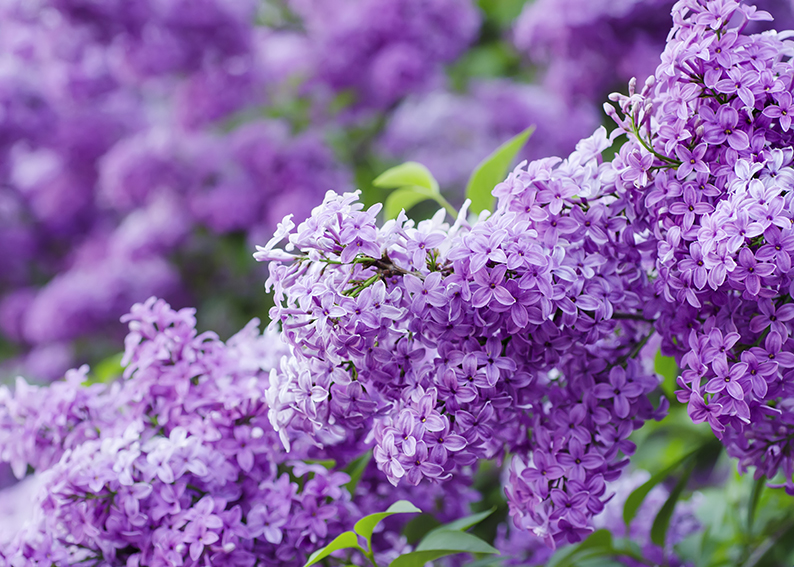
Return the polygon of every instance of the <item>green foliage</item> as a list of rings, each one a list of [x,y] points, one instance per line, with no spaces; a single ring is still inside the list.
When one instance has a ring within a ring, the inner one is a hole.
[[[665,480],[683,464],[692,458],[699,448],[685,455],[668,467],[655,474],[647,481],[642,485],[633,491],[626,500],[623,511],[623,519],[627,526],[631,523],[645,499],[652,489]]]
[[[492,514],[494,510],[487,510],[429,530],[413,552],[402,555],[389,564],[396,567],[421,567],[429,561],[445,556],[460,553],[485,554],[498,554],[497,550],[487,542],[465,530],[475,525]],[[335,551],[343,549],[354,549],[363,553],[374,566],[375,560],[371,542],[373,532],[378,523],[387,517],[396,514],[422,512],[411,503],[403,500],[393,504],[386,511],[365,516],[356,523],[353,531],[344,532],[325,547],[314,552],[309,558],[304,567],[308,567],[326,558]],[[359,536],[366,541],[366,549],[359,544]],[[428,518],[424,514],[418,518]],[[429,525],[425,519],[424,526]]]
[[[429,561],[445,556],[460,553],[474,553],[499,554],[497,550],[488,543],[473,535],[457,529],[451,529],[445,526],[432,531],[420,542],[415,551],[400,556],[391,563],[389,567],[421,567]]]
[[[123,374],[123,367],[120,365],[125,353],[118,353],[106,358],[93,367],[93,371],[85,382],[86,386],[98,383],[108,383],[119,377]]]
[[[427,536],[429,538],[434,532],[442,530],[465,530],[479,523],[491,515],[495,511],[495,507],[491,509],[459,519],[444,525],[429,532]]]
[[[385,512],[377,513],[366,516],[354,524],[354,531],[366,539],[368,549],[371,549],[371,537],[375,527],[385,518],[395,514],[408,513],[421,513],[421,510],[416,507],[411,503],[405,500],[401,500],[391,505]]]
[[[495,201],[492,192],[495,186],[504,180],[514,159],[534,131],[535,127],[531,126],[504,143],[478,165],[469,180],[466,191],[466,197],[471,200],[470,212],[477,214],[484,210],[493,210]]]
[[[304,566],[307,567],[327,557],[333,552],[343,549],[356,549],[363,553],[374,565],[374,558],[371,546],[371,537],[374,529],[380,521],[389,516],[402,513],[417,513],[422,512],[408,501],[401,500],[391,505],[385,512],[377,513],[366,516],[358,521],[354,527],[354,531],[348,531],[341,534],[330,543],[312,554]],[[366,549],[362,548],[358,542],[358,535],[366,539]]]
[[[436,195],[431,191],[423,187],[415,186],[409,186],[407,187],[402,187],[389,194],[384,204],[383,212],[386,219],[392,219],[397,217],[401,210],[408,211],[416,205],[426,200],[435,200]]]
[[[380,175],[373,181],[373,185],[383,188],[397,188],[409,186],[421,187],[428,190],[433,193],[437,193],[439,189],[438,183],[427,168],[423,165],[417,162],[407,162],[390,169]]]
[[[521,12],[528,0],[478,0],[478,4],[481,9],[488,18],[493,20],[500,25],[507,26],[511,25]]]
[[[401,210],[407,211],[417,204],[427,200],[433,200],[446,209],[454,219],[457,213],[441,194],[438,183],[427,168],[422,164],[415,162],[407,162],[382,172],[373,182],[373,186],[384,189],[396,189],[386,198],[383,210],[384,218],[388,220],[397,217]]]
[[[658,374],[663,377],[662,389],[665,395],[671,400],[675,399],[674,393],[677,388],[676,380],[680,371],[674,357],[662,356],[661,349],[655,354],[654,365],[654,371]]]
[[[357,538],[355,533],[348,531],[337,536],[334,540],[324,547],[314,552],[309,558],[304,566],[304,567],[308,567],[318,562],[327,557],[332,553],[339,550],[351,548],[358,549],[363,552],[364,551],[358,544]]]
[[[664,547],[668,529],[675,507],[679,500],[689,480],[695,465],[695,459],[691,458],[683,474],[678,481],[660,510],[655,517],[651,530],[651,541],[657,545]]]
[[[611,533],[607,530],[602,529],[594,532],[585,540],[577,545],[567,546],[557,551],[550,559],[545,567],[609,567],[623,565],[614,560],[619,557],[631,557],[642,562],[643,558],[640,550],[630,542],[619,539],[614,539]]]

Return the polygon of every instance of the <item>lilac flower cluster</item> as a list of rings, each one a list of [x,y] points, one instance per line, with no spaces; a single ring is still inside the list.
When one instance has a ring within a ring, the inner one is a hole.
[[[784,472],[786,489],[793,494],[791,449],[791,370],[794,366],[791,337],[794,308],[789,304],[794,283],[791,261],[794,243],[792,195],[792,135],[790,119],[792,92],[792,49],[787,33],[744,34],[747,22],[770,20],[770,14],[732,1],[715,3],[679,2],[673,11],[675,25],[655,76],[641,92],[616,97],[624,117],[609,108],[623,129],[630,133],[631,142],[622,147],[614,163],[621,185],[634,195],[634,207],[647,230],[647,241],[655,246],[654,287],[660,312],[656,325],[665,352],[675,354],[682,370],[677,395],[695,422],[708,422],[743,469],[754,465],[758,476]]]
[[[443,69],[477,43],[483,16],[472,0],[387,0],[266,2],[206,0],[197,3],[181,0],[93,3],[80,0],[1,0],[0,11],[4,26],[0,47],[0,333],[21,357],[1,371],[6,375],[15,365],[39,378],[55,378],[76,361],[96,359],[109,353],[115,320],[133,303],[154,294],[178,305],[210,303],[209,291],[227,290],[224,307],[239,314],[254,302],[249,292],[264,274],[246,274],[250,281],[231,283],[223,274],[227,252],[268,238],[278,220],[290,212],[303,219],[327,190],[348,190],[354,173],[362,181],[362,154],[377,159],[418,159],[431,165],[448,190],[459,188],[474,164],[500,143],[534,123],[539,127],[523,157],[565,154],[598,123],[592,105],[566,102],[542,88],[500,79],[473,84],[468,94],[452,94]],[[469,131],[453,138],[462,114]],[[205,256],[220,264],[206,268]],[[223,335],[237,326],[218,327]],[[199,285],[209,271],[213,281]],[[372,127],[362,143],[357,136]]]
[[[165,302],[153,298],[124,317],[130,328],[126,343],[124,381],[85,387],[86,367],[69,373],[66,380],[39,391],[20,379],[13,395],[3,386],[0,408],[0,458],[12,462],[18,477],[24,476],[28,467],[35,468],[39,491],[28,523],[0,547],[0,562],[4,565],[52,565],[92,561],[98,565],[253,565],[300,565],[307,554],[344,529],[360,514],[345,486],[349,475],[308,462],[310,446],[298,447],[286,455],[267,419],[267,407],[263,402],[268,372],[283,352],[282,344],[271,333],[259,334],[256,320],[224,344],[211,333],[197,334],[192,310],[173,311]]]
[[[720,3],[678,2],[673,9],[674,26],[657,72],[638,93],[632,81],[628,96],[614,95],[621,112],[605,107],[629,138],[609,164],[598,157],[613,141],[601,130],[580,144],[568,160],[542,159],[519,168],[493,190],[498,200],[495,212],[468,223],[465,208],[452,226],[444,222],[444,213],[415,225],[403,215],[378,227],[375,208],[364,210],[355,194],[332,195],[298,228],[287,218],[257,259],[271,261],[270,284],[280,301],[272,312],[292,350],[270,381],[270,420],[285,444],[307,432],[322,446],[337,443],[352,431],[372,429],[377,464],[391,482],[446,479],[476,459],[515,454],[506,488],[514,523],[554,543],[581,540],[608,497],[605,482],[616,479],[633,449],[627,435],[645,420],[662,415],[646,398],[658,382],[635,358],[654,332],[661,336],[663,353],[675,354],[682,370],[678,395],[695,422],[707,421],[744,468],[756,466],[756,475],[784,473],[786,489],[792,492],[790,368],[794,368],[791,339],[792,241],[791,175],[792,49],[786,33],[745,34],[747,23],[769,20],[769,13],[729,0]],[[284,251],[273,247],[288,237]]]
[[[568,160],[544,159],[518,169],[493,190],[499,201],[495,212],[470,225],[464,208],[454,225],[444,223],[444,211],[417,225],[402,215],[379,228],[375,221],[379,206],[364,210],[356,194],[328,194],[323,205],[298,227],[287,217],[269,244],[259,249],[256,258],[271,261],[269,284],[281,300],[271,312],[292,352],[272,375],[268,395],[270,420],[286,445],[308,433],[321,446],[339,443],[351,431],[372,429],[377,465],[393,484],[445,479],[478,459],[515,453],[508,491],[514,522],[551,543],[577,540],[590,530],[590,518],[601,510],[607,497],[605,481],[616,479],[634,448],[627,436],[645,420],[664,415],[665,405],[654,408],[646,396],[659,384],[656,376],[646,372],[635,358],[653,330],[642,314],[652,302],[653,288],[642,268],[651,261],[652,248],[637,245],[624,199],[615,196],[617,178],[610,164],[600,163],[600,153],[612,143],[601,129],[581,143]],[[274,248],[284,237],[289,239],[284,251]]]

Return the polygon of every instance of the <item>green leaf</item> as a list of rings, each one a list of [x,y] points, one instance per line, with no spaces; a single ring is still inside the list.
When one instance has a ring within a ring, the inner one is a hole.
[[[346,531],[338,536],[326,546],[314,552],[308,559],[304,567],[308,567],[320,561],[334,552],[338,550],[350,548],[358,549],[363,552],[363,551],[359,545],[356,534],[350,531]]]
[[[667,532],[675,507],[683,492],[687,484],[695,465],[695,459],[692,459],[689,463],[681,477],[671,492],[669,496],[657,514],[651,529],[651,541],[659,546],[664,547]]]
[[[417,547],[415,551],[398,557],[391,563],[389,567],[422,567],[428,562],[444,556],[460,553],[474,553],[499,554],[498,550],[483,540],[471,534],[455,529],[448,529],[440,528],[429,533]]]
[[[311,459],[303,461],[308,464],[313,464],[320,465],[329,470],[334,469],[336,465],[336,461],[333,459]]]
[[[344,485],[350,494],[354,495],[357,486],[364,472],[372,457],[372,452],[368,451],[350,462],[343,470],[346,473],[350,476],[350,481]]]
[[[783,565],[790,565],[790,557],[794,548],[794,524],[789,523],[782,529],[762,543],[751,555],[742,567],[779,567]]]
[[[645,483],[633,491],[626,500],[623,511],[623,519],[627,526],[631,523],[648,494],[656,485],[663,481],[688,459],[698,452],[702,447],[700,447],[686,454],[666,468],[655,474]]]
[[[442,525],[432,514],[424,513],[416,516],[407,522],[401,534],[406,537],[408,543],[412,545],[416,544],[421,538],[425,536],[434,529]]]
[[[423,567],[428,562],[442,557],[458,553],[460,553],[454,550],[433,550],[429,551],[415,551],[400,556],[391,562],[389,567]]]
[[[763,475],[754,481],[748,504],[747,521],[747,535],[752,538],[755,516],[760,498],[762,492],[767,480],[765,475]]]
[[[477,214],[486,209],[493,210],[494,199],[492,192],[495,186],[504,180],[515,157],[525,144],[536,127],[531,126],[504,143],[480,163],[474,171],[467,184],[466,197],[471,200],[470,212]]]
[[[407,162],[387,170],[377,177],[373,182],[374,186],[382,188],[398,188],[410,186],[416,186],[426,189],[434,194],[439,194],[439,187],[437,182],[428,169],[423,165],[417,162]]]
[[[498,550],[480,538],[469,533],[454,529],[440,529],[431,531],[419,544],[415,551],[452,550],[459,552],[499,554]]]
[[[120,365],[125,353],[119,353],[104,359],[94,366],[91,376],[86,380],[85,384],[90,385],[98,383],[108,383],[119,377],[123,374],[123,367]]]
[[[357,522],[354,526],[355,532],[365,538],[369,549],[371,550],[371,537],[374,529],[381,520],[394,514],[405,513],[421,513],[421,510],[416,507],[411,503],[405,500],[401,500],[391,505],[385,512],[377,513],[366,516]]]
[[[456,530],[463,531],[477,524],[492,514],[496,509],[495,507],[488,510],[462,518],[436,528],[428,532],[428,536],[434,532],[442,530]]]
[[[654,371],[663,377],[662,390],[669,399],[674,399],[675,395],[674,393],[677,388],[676,380],[678,376],[679,370],[674,357],[662,356],[661,349],[656,352],[654,363]]]
[[[424,187],[414,185],[402,187],[389,194],[385,201],[383,211],[385,220],[396,218],[402,209],[407,211],[417,204],[428,199],[436,200],[437,194]]]
[[[607,555],[612,553],[612,536],[610,532],[606,530],[597,530],[591,534],[587,539],[577,545],[566,547],[559,550],[553,555],[547,563],[545,567],[576,567],[581,559]]]

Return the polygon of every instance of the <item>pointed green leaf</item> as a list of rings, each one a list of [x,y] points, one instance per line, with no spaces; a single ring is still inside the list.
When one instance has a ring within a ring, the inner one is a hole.
[[[456,520],[438,527],[428,532],[428,536],[435,531],[444,530],[456,530],[463,531],[477,524],[492,514],[496,508],[491,508],[491,509]]]
[[[93,371],[85,383],[88,385],[99,383],[108,383],[123,375],[123,367],[120,365],[125,353],[117,353],[101,361],[93,367]]]
[[[417,547],[415,551],[401,556],[391,562],[390,567],[422,567],[428,562],[444,556],[460,553],[476,553],[499,554],[498,550],[483,540],[471,534],[455,529],[447,529],[439,528],[429,533]]]
[[[402,209],[407,211],[417,204],[428,199],[432,200],[436,200],[436,194],[428,189],[418,186],[407,186],[396,190],[389,194],[384,204],[383,212],[385,220],[396,218]]]
[[[765,475],[760,475],[762,476],[754,481],[748,504],[747,523],[747,532],[748,536],[752,537],[755,516],[759,501],[767,480]]]
[[[493,210],[494,199],[492,192],[495,186],[506,178],[510,167],[515,157],[523,147],[535,128],[531,126],[504,143],[478,165],[472,174],[467,184],[466,197],[471,200],[470,212],[476,214],[486,209]]]
[[[679,370],[674,357],[663,356],[660,348],[655,355],[654,364],[654,371],[663,377],[662,390],[668,398],[673,399],[675,395],[674,393],[677,388],[676,380],[678,376]]]
[[[407,522],[402,531],[402,535],[406,537],[408,543],[414,545],[434,529],[442,525],[433,515],[427,513],[423,513],[412,518]]]
[[[423,567],[428,562],[442,557],[458,553],[460,553],[454,550],[432,550],[428,551],[416,551],[405,554],[398,557],[390,563],[389,567]]]
[[[698,452],[702,447],[698,448],[686,454],[663,470],[655,474],[645,483],[633,491],[626,500],[623,511],[623,519],[627,526],[631,523],[648,494],[656,485],[663,481],[688,459]]]
[[[657,514],[651,529],[651,541],[659,546],[664,547],[667,531],[676,505],[685,489],[695,464],[695,459],[692,459],[689,463],[681,477],[671,492],[669,496]]]
[[[378,176],[373,182],[374,186],[382,188],[399,188],[409,186],[415,186],[424,188],[434,194],[438,194],[439,190],[438,183],[427,168],[423,165],[417,162],[407,162],[390,169]]]
[[[469,533],[458,530],[442,529],[437,529],[429,533],[419,544],[416,548],[416,551],[449,550],[453,550],[459,552],[499,554],[498,550],[480,538]]]
[[[352,496],[364,472],[372,457],[372,452],[368,451],[352,461],[348,465],[344,470],[350,477],[350,481],[344,485],[345,487]]]
[[[789,560],[794,550],[794,524],[789,523],[782,529],[777,531],[773,536],[769,538],[761,545],[755,551],[741,567],[778,567],[791,564]]]
[[[358,544],[358,540],[355,533],[348,531],[341,534],[324,547],[314,552],[308,559],[304,567],[308,567],[320,561],[335,551],[342,549],[353,548],[363,551]]]
[[[355,532],[365,538],[367,542],[368,549],[371,549],[371,537],[374,529],[381,520],[394,514],[405,513],[421,513],[421,510],[416,507],[411,503],[405,500],[401,500],[391,505],[385,512],[377,513],[366,516],[357,522],[354,526]]]
[[[612,536],[610,532],[602,529],[594,532],[585,540],[577,545],[565,547],[557,551],[549,560],[546,564],[546,567],[576,567],[581,559],[606,555],[612,552]]]
[[[333,459],[310,459],[303,461],[308,464],[313,464],[320,465],[329,470],[335,469],[336,465],[336,461]]]

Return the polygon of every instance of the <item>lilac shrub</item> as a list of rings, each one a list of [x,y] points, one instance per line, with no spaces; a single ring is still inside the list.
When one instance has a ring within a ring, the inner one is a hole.
[[[613,89],[620,88],[633,77],[641,83],[654,73],[670,27],[670,14],[675,0],[624,0],[617,2],[602,0],[540,0],[526,5],[514,25],[512,42],[527,60],[540,68],[543,85],[563,98],[596,103]],[[758,0],[755,4],[761,9],[773,12],[778,29],[790,29],[794,23],[794,12],[790,3],[779,0]],[[747,29],[757,32],[770,28],[767,21],[752,21]]]
[[[457,58],[476,38],[480,23],[480,16],[472,1],[466,0],[362,0],[329,2],[325,0],[290,0],[289,5],[301,17],[308,37],[313,78],[308,87],[323,86],[334,93],[353,92],[355,110],[388,109],[407,95],[443,84],[443,65]]]
[[[608,498],[605,482],[617,479],[634,448],[627,436],[646,420],[664,415],[665,403],[654,408],[647,397],[659,383],[635,358],[654,331],[661,334],[663,352],[674,354],[683,370],[678,395],[695,423],[707,421],[744,468],[755,464],[757,476],[783,472],[792,491],[788,423],[789,326],[790,258],[787,251],[791,219],[787,183],[790,167],[791,49],[784,33],[742,34],[746,22],[770,19],[767,12],[729,1],[718,3],[679,2],[673,9],[674,27],[656,74],[639,93],[632,82],[628,96],[616,95],[623,117],[606,107],[629,138],[611,163],[599,159],[614,139],[600,129],[567,159],[547,158],[521,166],[493,190],[497,207],[470,224],[464,208],[454,224],[446,224],[443,213],[415,225],[403,215],[378,227],[377,206],[364,211],[357,194],[332,195],[297,229],[288,217],[257,258],[271,261],[269,281],[279,301],[271,313],[291,347],[269,388],[270,420],[287,447],[294,436],[307,433],[323,444],[339,443],[350,431],[373,428],[376,462],[391,483],[446,479],[477,459],[514,454],[506,490],[514,524],[554,543],[581,540]],[[287,237],[284,251],[273,247]]]

